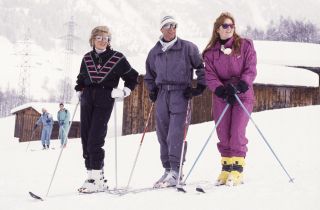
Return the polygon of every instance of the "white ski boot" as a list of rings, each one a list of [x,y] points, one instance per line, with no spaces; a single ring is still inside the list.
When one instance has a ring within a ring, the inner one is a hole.
[[[83,185],[78,190],[79,192],[84,193],[92,193],[105,191],[108,187],[106,184],[107,180],[104,179],[103,170],[88,170],[87,173],[88,173],[88,177],[85,181]]]
[[[177,185],[178,181],[179,172],[174,170],[170,170],[170,171],[166,177],[163,181],[159,183],[160,188],[173,187]],[[180,176],[180,180],[182,179]]]
[[[165,172],[164,173],[160,178],[154,185],[153,188],[160,188],[160,185],[165,179],[169,173],[170,171],[170,169],[165,169]]]

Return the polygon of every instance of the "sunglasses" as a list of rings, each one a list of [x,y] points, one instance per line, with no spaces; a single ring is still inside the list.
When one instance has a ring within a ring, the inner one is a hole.
[[[167,29],[176,29],[177,28],[177,24],[175,23],[169,23],[165,24],[162,28]]]
[[[109,41],[109,37],[107,36],[103,36],[97,35],[99,36],[95,36],[95,40],[98,41],[103,41],[108,42]]]
[[[234,28],[234,24],[229,24],[225,23],[221,25],[223,29],[227,29],[229,26],[232,30]]]

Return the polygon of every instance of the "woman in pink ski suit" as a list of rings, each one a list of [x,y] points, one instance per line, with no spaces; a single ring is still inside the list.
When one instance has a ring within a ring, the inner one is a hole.
[[[241,38],[235,31],[235,23],[234,19],[230,13],[222,13],[215,21],[211,39],[203,52],[206,74],[206,83],[209,89],[213,92],[213,117],[216,123],[227,103],[230,105],[217,128],[217,133],[219,140],[217,146],[222,158],[222,170],[217,180],[216,184],[221,185],[225,184],[231,186],[237,185],[242,183],[243,177],[242,171],[245,164],[244,160],[247,152],[247,146],[248,141],[245,135],[246,128],[249,118],[235,98],[234,94],[236,93],[250,114],[253,110],[254,100],[253,82],[256,76],[256,53],[252,41],[247,39]]]

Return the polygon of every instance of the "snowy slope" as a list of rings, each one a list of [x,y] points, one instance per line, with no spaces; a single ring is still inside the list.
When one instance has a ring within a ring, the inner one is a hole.
[[[317,163],[319,143],[319,126],[320,106],[310,106],[305,107],[266,111],[253,114],[253,118],[288,171],[295,179],[295,184],[288,183],[288,179],[262,140],[252,123],[247,127],[247,135],[249,139],[249,149],[245,171],[245,184],[238,187],[214,187],[205,194],[199,194],[194,191],[195,185],[199,183],[212,183],[220,171],[219,160],[219,155],[216,148],[217,136],[213,136],[193,173],[188,180],[187,193],[183,194],[170,189],[161,191],[145,192],[125,195],[121,197],[103,193],[91,195],[78,195],[76,190],[81,184],[85,177],[85,173],[81,153],[80,139],[71,140],[64,152],[48,197],[45,202],[35,201],[27,193],[32,191],[42,196],[46,194],[55,163],[59,154],[60,150],[25,152],[27,143],[18,143],[13,137],[14,117],[0,119],[2,138],[0,142],[0,158],[1,162],[0,175],[0,208],[14,210],[43,210],[70,209],[68,210],[97,209],[185,209],[283,209],[298,210],[302,209],[315,210],[320,208],[318,197],[320,190],[320,183],[316,180],[320,175],[320,167]],[[146,133],[137,165],[131,184],[133,188],[150,187],[162,172],[159,159],[159,148],[155,133]],[[141,134],[118,138],[118,185],[123,186],[127,185],[128,178],[141,136]],[[189,170],[196,156],[213,127],[213,123],[209,122],[191,126],[187,138],[189,143],[185,173]],[[105,147],[107,155],[105,169],[110,187],[114,188],[114,138],[107,137]],[[29,149],[40,149],[40,142],[31,142]],[[58,141],[53,142],[58,145]]]

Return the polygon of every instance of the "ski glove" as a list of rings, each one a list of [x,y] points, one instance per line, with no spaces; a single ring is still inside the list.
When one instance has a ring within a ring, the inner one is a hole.
[[[240,80],[236,86],[236,88],[240,93],[244,93],[249,89],[248,86],[249,85],[245,82],[246,81]]]
[[[188,87],[184,90],[183,94],[185,98],[189,100],[190,99],[194,96],[196,96],[201,95],[203,91],[204,91],[206,87],[205,85],[197,84],[197,87],[195,88]]]
[[[224,99],[226,99],[227,95],[226,88],[222,85],[220,86],[218,86],[215,90],[214,92],[217,97]]]
[[[237,89],[231,84],[227,84],[226,87],[226,93],[227,95],[226,100],[230,105],[234,105],[236,101],[236,99],[234,95],[237,93]]]
[[[158,92],[158,88],[155,89],[149,92],[149,97],[152,102],[155,102],[157,98]]]
[[[48,119],[47,118],[46,123],[50,123],[51,121],[52,120]]]
[[[234,105],[236,101],[236,97],[233,95],[229,95],[229,97],[228,95],[226,99],[227,103],[229,103],[230,105]]]
[[[35,124],[33,129],[35,130],[37,128],[38,124]]]
[[[77,92],[80,91],[82,91],[84,89],[83,85],[77,84],[74,88]]]
[[[124,87],[122,91],[122,89],[114,88],[111,93],[111,97],[117,99],[122,99],[130,95],[131,91],[132,90],[126,87]]]

